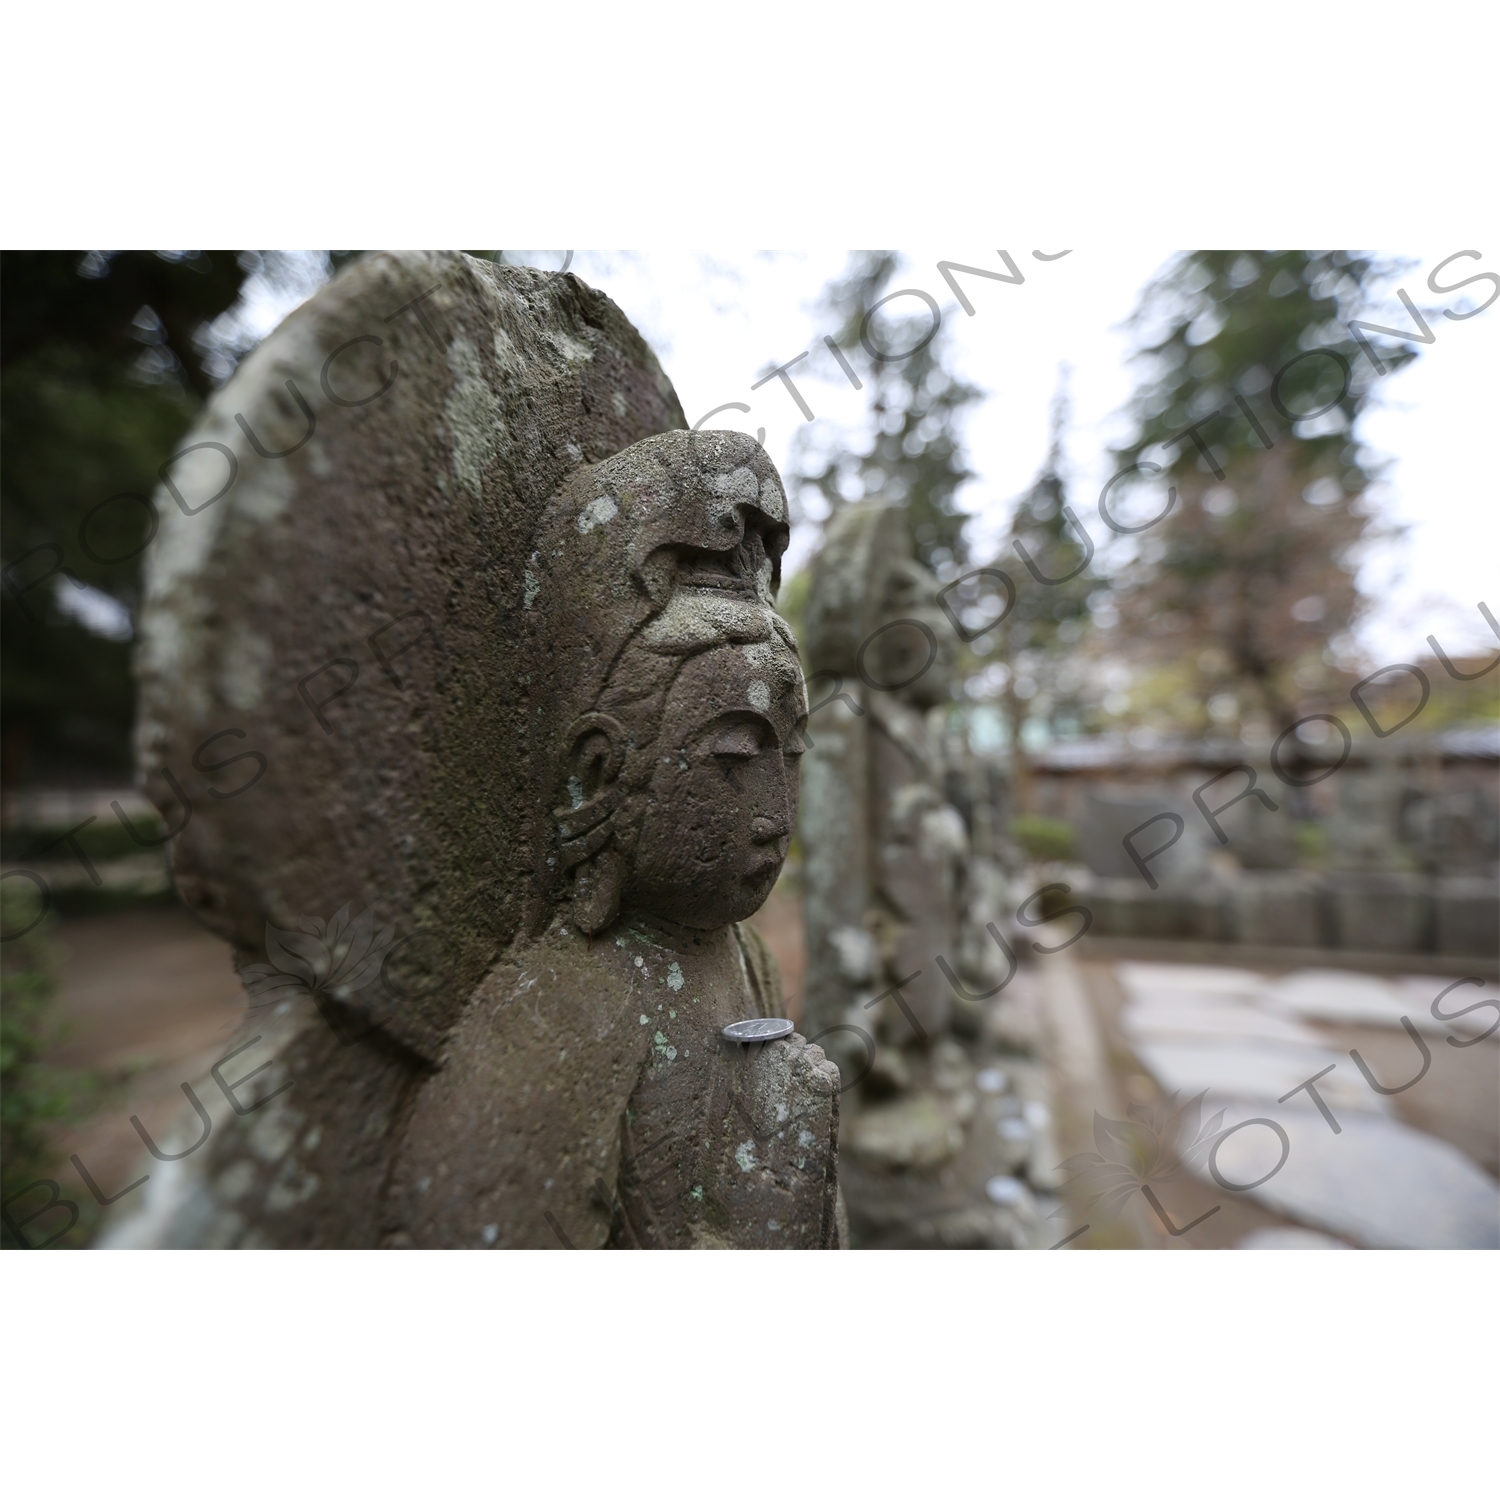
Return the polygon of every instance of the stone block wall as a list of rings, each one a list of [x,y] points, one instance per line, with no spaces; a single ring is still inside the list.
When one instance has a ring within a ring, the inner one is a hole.
[[[1270,947],[1304,947],[1368,952],[1425,953],[1494,959],[1500,950],[1500,882],[1486,877],[1443,877],[1389,872],[1342,872],[1242,871],[1234,875],[1149,890],[1141,881],[1071,873],[1072,901],[1082,901],[1093,914],[1092,933],[1107,937],[1231,942]]]

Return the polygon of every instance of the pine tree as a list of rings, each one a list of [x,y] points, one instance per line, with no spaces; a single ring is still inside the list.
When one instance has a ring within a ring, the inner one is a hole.
[[[1354,583],[1360,545],[1376,533],[1363,499],[1375,475],[1352,433],[1378,375],[1372,362],[1349,335],[1348,321],[1364,312],[1372,284],[1392,268],[1365,256],[1342,252],[1198,251],[1178,256],[1145,291],[1133,319],[1144,376],[1130,408],[1137,431],[1117,456],[1120,465],[1155,462],[1164,472],[1151,475],[1151,497],[1129,502],[1129,481],[1114,489],[1109,507],[1120,525],[1139,525],[1167,503],[1166,486],[1176,486],[1178,499],[1162,521],[1141,532],[1135,557],[1116,581],[1125,636],[1141,654],[1192,665],[1190,697],[1227,706],[1220,716],[1278,734],[1296,718],[1299,697],[1323,685],[1330,643],[1356,622],[1362,605]],[[1378,352],[1387,371],[1403,364],[1416,353],[1408,346]]]
[[[1069,498],[1063,474],[1062,442],[1068,416],[1065,371],[1053,405],[1051,439],[1046,461],[1034,482],[1015,505],[996,566],[1015,582],[1015,600],[994,636],[1000,660],[1007,669],[1001,699],[1010,733],[1014,803],[1019,814],[1031,812],[1030,773],[1025,734],[1027,724],[1042,715],[1053,720],[1065,706],[1067,691],[1061,668],[1074,653],[1089,624],[1089,600],[1101,584],[1090,568],[1086,540],[1066,517]]]
[[[863,498],[882,499],[904,505],[917,557],[935,571],[946,572],[966,557],[963,531],[968,517],[956,507],[956,492],[970,478],[959,430],[964,409],[983,394],[947,368],[944,335],[928,313],[904,316],[891,305],[870,316],[885,293],[900,260],[893,251],[857,252],[843,278],[827,287],[822,304],[836,324],[835,340],[857,366],[869,391],[869,447],[860,453],[847,448],[819,458],[814,452],[812,435],[804,436],[794,456],[794,483],[819,490],[831,513],[844,503]]]

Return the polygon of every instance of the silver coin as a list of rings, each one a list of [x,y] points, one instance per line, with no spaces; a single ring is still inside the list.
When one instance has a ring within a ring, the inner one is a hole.
[[[793,1033],[794,1027],[790,1020],[766,1017],[730,1023],[721,1033],[726,1039],[740,1043],[765,1042],[785,1037]]]

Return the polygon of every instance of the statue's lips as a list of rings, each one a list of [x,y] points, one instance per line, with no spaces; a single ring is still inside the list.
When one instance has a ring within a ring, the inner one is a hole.
[[[785,855],[771,850],[752,864],[743,878],[747,881],[753,881],[778,870],[784,862]]]

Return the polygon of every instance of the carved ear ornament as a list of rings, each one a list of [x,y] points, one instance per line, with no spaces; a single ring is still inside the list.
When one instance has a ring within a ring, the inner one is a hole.
[[[618,720],[608,714],[596,711],[579,716],[567,730],[565,767],[569,774],[569,805],[552,807],[552,815],[558,838],[562,870],[568,870],[598,855],[611,840],[616,812],[625,793],[619,778],[628,750],[628,735]],[[592,737],[595,744],[602,738],[605,749],[582,760],[578,752]],[[582,777],[587,777],[589,787],[586,793]]]
[[[622,793],[617,781],[601,789],[587,801],[579,805],[553,808],[552,813],[561,840],[568,841],[579,839],[606,819],[615,811]]]
[[[609,842],[613,832],[613,816],[621,799],[619,790],[612,788],[595,799],[588,807],[572,811],[568,809],[554,809],[553,816],[557,822],[562,866],[565,870],[594,855]]]
[[[573,873],[572,905],[575,923],[581,931],[593,935],[613,921],[619,910],[628,864],[626,853],[617,847],[618,809],[627,799],[618,782],[602,790],[587,806],[577,809],[553,809],[559,837],[560,871]]]
[[[593,858],[579,865],[575,875],[572,907],[576,926],[591,936],[608,926],[618,914],[625,881],[626,864],[623,856],[612,847],[604,849]]]

